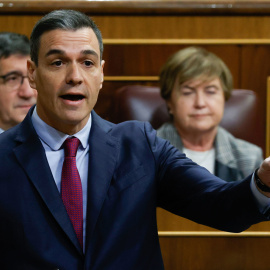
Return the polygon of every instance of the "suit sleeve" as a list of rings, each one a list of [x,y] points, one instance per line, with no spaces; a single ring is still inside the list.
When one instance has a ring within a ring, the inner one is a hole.
[[[208,226],[221,230],[233,232],[239,232],[247,229],[253,224],[266,220],[266,219],[260,212],[256,204],[255,199],[250,188],[251,175],[242,181],[230,182],[229,183],[218,178],[209,172],[204,168],[198,165],[181,153],[168,142],[160,138],[156,137],[156,133],[149,124],[145,124],[145,133],[150,147],[156,162],[157,174],[157,200],[158,206],[178,215]]]

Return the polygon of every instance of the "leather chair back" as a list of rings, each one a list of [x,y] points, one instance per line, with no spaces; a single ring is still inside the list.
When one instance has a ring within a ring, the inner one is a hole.
[[[129,120],[149,121],[155,129],[159,128],[163,123],[170,120],[165,101],[160,97],[160,89],[156,87],[137,85],[128,85],[117,90],[115,94],[114,106],[115,110],[112,118],[113,122],[117,123]],[[256,134],[261,131],[258,119],[256,119],[256,107],[258,106],[257,97],[253,90],[234,89],[230,98],[225,104],[224,116],[220,125],[232,133],[235,137],[243,139],[256,144]]]

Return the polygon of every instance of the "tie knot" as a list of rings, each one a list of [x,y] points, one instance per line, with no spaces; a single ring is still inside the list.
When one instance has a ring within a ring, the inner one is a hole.
[[[77,152],[78,147],[80,143],[80,140],[78,138],[74,137],[66,139],[63,145],[64,146],[65,156],[68,157],[75,157]]]

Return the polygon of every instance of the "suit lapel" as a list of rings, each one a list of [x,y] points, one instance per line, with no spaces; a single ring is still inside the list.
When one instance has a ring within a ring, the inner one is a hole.
[[[239,169],[235,158],[233,154],[234,153],[234,149],[233,149],[229,139],[230,134],[225,130],[221,127],[218,127],[218,130],[215,142],[216,153],[215,170],[215,175],[229,182],[234,180],[240,180],[244,178],[244,177],[239,171]]]
[[[78,241],[71,222],[65,209],[51,172],[45,153],[44,149],[33,127],[31,119],[32,110],[28,114],[26,118],[21,124],[21,128],[16,138],[19,143],[17,147],[14,148],[14,153],[18,161],[23,168],[43,200],[50,212],[80,253],[82,254],[82,252]]]
[[[89,162],[88,195],[87,218],[87,239],[86,243],[90,244],[89,243],[97,221],[100,212],[113,176],[116,164],[116,162],[119,150],[119,144],[116,138],[113,137],[108,134],[111,128],[108,123],[92,112],[93,119],[89,141]]]

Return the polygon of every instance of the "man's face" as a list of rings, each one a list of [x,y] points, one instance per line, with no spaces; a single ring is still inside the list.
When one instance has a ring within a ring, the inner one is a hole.
[[[219,78],[214,79],[206,82],[199,80],[195,80],[186,82],[181,85],[178,84],[176,79],[170,100],[168,102],[168,106],[173,115],[174,123],[178,130],[184,133],[200,134],[211,131],[217,127],[223,117],[225,100],[223,90]]]
[[[46,32],[41,36],[38,58],[38,66],[29,60],[28,65],[29,79],[32,87],[38,90],[37,108],[37,112],[40,118],[48,124],[58,130],[68,134],[74,134],[83,128],[87,122],[91,111],[96,103],[100,89],[102,89],[104,61],[100,61],[100,55],[99,44],[96,36],[91,28],[83,28],[75,31],[68,31],[59,29]]]
[[[27,78],[23,80],[22,85],[20,82],[22,81],[15,79],[20,75],[27,76],[27,61],[30,57],[17,54],[4,58],[0,58],[0,76],[7,76],[4,78],[0,78],[0,128],[6,130],[14,126],[22,121],[26,115],[31,106],[35,104],[36,100],[37,92],[30,87],[29,83]],[[12,83],[16,80],[20,83]]]

